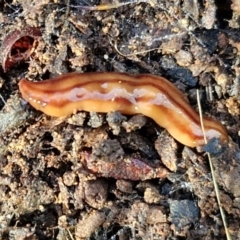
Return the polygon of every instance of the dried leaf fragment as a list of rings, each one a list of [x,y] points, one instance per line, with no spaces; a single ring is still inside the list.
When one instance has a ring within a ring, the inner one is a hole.
[[[27,26],[21,30],[15,30],[9,33],[4,39],[1,47],[2,57],[1,61],[4,72],[6,72],[9,68],[15,64],[27,59],[31,56],[37,44],[37,39],[41,36],[41,32],[39,28]]]
[[[110,161],[106,158],[100,158],[96,160],[91,154],[86,152],[81,152],[81,158],[83,163],[88,170],[97,175],[103,177],[108,177],[118,179],[125,179],[135,181],[151,179],[156,178],[165,178],[169,172],[163,167],[159,167],[155,168],[136,158],[125,158],[119,161],[118,160],[114,161]]]

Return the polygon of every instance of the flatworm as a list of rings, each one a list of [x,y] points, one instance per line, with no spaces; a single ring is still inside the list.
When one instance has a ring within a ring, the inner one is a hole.
[[[130,115],[135,114],[142,114],[151,118],[159,125],[164,128],[177,140],[186,146],[193,147],[204,145],[204,135],[201,126],[199,116],[190,105],[182,93],[171,83],[163,77],[147,74],[135,75],[131,75],[123,73],[71,73],[59,76],[55,78],[40,82],[31,82],[23,79],[19,82],[19,86],[22,97],[34,107],[48,115],[57,117],[70,115],[78,110],[100,112],[105,113],[113,111],[119,111],[124,114]],[[228,142],[228,135],[224,126],[219,122],[212,118],[204,117],[203,122],[207,140],[215,137],[220,138],[222,142]]]

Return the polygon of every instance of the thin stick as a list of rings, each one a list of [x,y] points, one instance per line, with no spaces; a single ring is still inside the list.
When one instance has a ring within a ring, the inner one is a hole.
[[[135,3],[144,2],[146,1],[138,0],[131,0],[133,1],[129,1],[121,3],[109,4],[105,4],[94,6],[81,6],[83,5],[73,6],[71,4],[71,7],[73,7],[85,10],[96,11],[96,10],[99,11],[112,9],[121,7],[122,6],[131,4]]]
[[[77,8],[85,10],[96,11],[96,10],[99,11],[112,9],[121,7],[122,6],[137,3],[145,2],[149,4],[153,7],[157,4],[156,0],[133,0],[129,1],[120,3],[110,4],[105,4],[94,6],[84,6],[80,5],[76,6],[71,5],[71,7]]]
[[[226,217],[223,209],[221,204],[219,190],[218,184],[217,184],[214,172],[214,167],[212,163],[211,157],[209,153],[207,153],[208,158],[211,171],[213,182],[214,187],[218,204],[220,211],[220,212],[224,227],[227,239],[227,240],[231,240],[231,237],[228,230],[226,221]],[[200,117],[201,127],[203,132],[205,144],[207,144],[207,140],[206,138],[204,126],[203,121],[201,105],[200,101],[199,92],[197,89],[197,101],[199,109],[199,113]]]

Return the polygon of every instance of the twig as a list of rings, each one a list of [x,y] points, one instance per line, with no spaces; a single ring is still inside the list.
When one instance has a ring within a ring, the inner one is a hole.
[[[66,229],[69,235],[71,240],[74,240],[73,236],[69,229],[68,228]]]
[[[147,2],[152,6],[156,5],[154,0],[132,0],[130,1],[120,3],[110,4],[105,4],[94,6],[84,6],[80,5],[76,6],[71,5],[71,7],[77,8],[85,10],[96,11],[96,10],[99,11],[112,9],[121,7],[121,6],[137,3],[143,2]]]
[[[212,162],[210,153],[207,153],[208,158],[211,171],[211,173],[213,181],[214,189],[215,189],[216,197],[218,204],[220,212],[224,227],[227,239],[227,240],[231,240],[231,237],[228,230],[226,221],[226,217],[223,209],[221,204],[219,190],[218,184],[217,184],[214,172],[214,167]],[[197,101],[199,109],[200,120],[201,126],[203,132],[205,144],[207,144],[207,141],[204,127],[202,113],[201,105],[200,101],[199,92],[197,89]]]

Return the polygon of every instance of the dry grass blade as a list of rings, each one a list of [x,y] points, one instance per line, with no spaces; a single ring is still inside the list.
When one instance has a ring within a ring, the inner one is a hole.
[[[214,168],[212,163],[211,156],[208,152],[207,154],[211,171],[212,178],[217,200],[220,212],[224,227],[226,235],[227,240],[231,240],[231,237],[228,230],[227,226],[226,217],[223,209],[221,203],[219,191],[218,184],[217,184],[214,172]],[[207,141],[204,128],[202,117],[202,112],[200,100],[199,93],[198,89],[197,92],[197,100],[199,109],[199,113],[200,117],[201,126],[204,136],[204,140],[207,145]]]
[[[117,44],[115,43],[114,45],[110,40],[110,44],[115,47],[116,52],[122,56],[127,57],[135,56],[140,54],[144,54],[152,51],[158,50],[160,48],[154,48],[146,50],[141,51],[128,54],[125,54],[121,52],[118,48]]]

